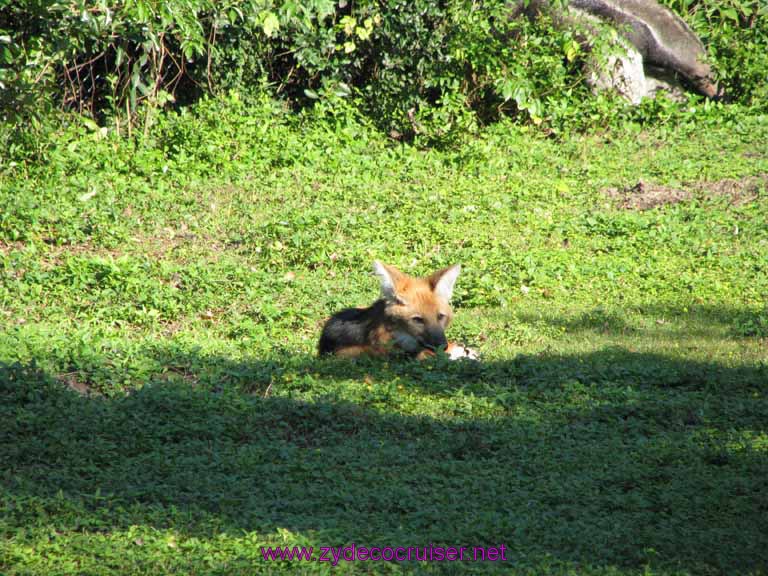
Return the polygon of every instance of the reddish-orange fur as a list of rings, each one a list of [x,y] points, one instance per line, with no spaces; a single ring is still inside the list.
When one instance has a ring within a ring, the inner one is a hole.
[[[382,298],[368,308],[348,309],[335,314],[325,325],[319,347],[320,354],[333,354],[343,357],[355,357],[361,355],[384,356],[396,351],[404,351],[419,359],[435,356],[435,350],[444,349],[449,352],[454,345],[447,342],[444,332],[452,320],[452,312],[449,302],[455,280],[459,272],[459,266],[448,267],[424,278],[411,277],[394,267],[376,263],[375,269],[382,282]]]

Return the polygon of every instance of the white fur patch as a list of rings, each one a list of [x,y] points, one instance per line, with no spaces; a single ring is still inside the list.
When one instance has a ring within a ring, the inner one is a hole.
[[[387,300],[394,301],[396,298],[395,288],[393,280],[389,272],[382,263],[378,261],[374,261],[373,267],[374,273],[380,277],[381,287],[381,295]]]
[[[465,347],[461,345],[454,345],[448,354],[449,360],[459,360],[463,359],[474,360],[479,360],[477,352],[469,348]]]
[[[434,290],[435,294],[442,298],[446,301],[450,301],[455,283],[461,270],[461,266],[457,264],[448,269],[440,278],[436,284]]]

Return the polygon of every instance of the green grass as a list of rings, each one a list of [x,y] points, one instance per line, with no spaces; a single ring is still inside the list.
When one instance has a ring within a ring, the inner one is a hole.
[[[768,119],[761,116],[548,140],[503,124],[453,150],[437,151],[394,145],[347,114],[325,119],[290,118],[268,101],[254,107],[234,101],[202,104],[195,113],[163,117],[137,144],[70,128],[39,144],[45,161],[4,166],[0,183],[0,572],[7,574],[215,574],[324,573],[677,574],[766,574],[768,555],[768,194],[765,185],[745,197],[707,196],[708,183],[768,174]],[[317,360],[314,347],[324,318],[341,307],[369,304],[377,295],[373,258],[418,274],[461,261],[450,337],[480,350],[482,363]],[[261,560],[261,545],[344,546],[507,546],[507,563],[278,563]],[[644,211],[624,210],[604,192],[639,182],[696,190],[691,201]]]

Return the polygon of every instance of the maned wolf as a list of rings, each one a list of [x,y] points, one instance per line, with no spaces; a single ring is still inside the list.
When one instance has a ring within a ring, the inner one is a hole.
[[[319,355],[333,354],[344,357],[354,357],[364,354],[383,356],[400,350],[419,359],[435,355],[438,350],[444,350],[452,359],[465,358],[476,359],[476,354],[460,345],[446,341],[445,330],[452,320],[452,310],[449,303],[456,280],[460,272],[460,265],[455,265],[438,271],[425,278],[413,278],[394,267],[375,261],[374,270],[381,280],[381,298],[366,308],[349,308],[336,313],[326,322],[321,335],[319,346]]]

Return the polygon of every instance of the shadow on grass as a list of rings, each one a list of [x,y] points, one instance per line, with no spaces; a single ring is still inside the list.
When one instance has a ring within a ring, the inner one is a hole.
[[[535,324],[542,321],[567,333],[582,336],[586,334],[605,334],[624,335],[636,333],[642,333],[647,336],[670,334],[670,323],[672,333],[679,333],[686,338],[697,337],[731,338],[758,337],[768,338],[768,309],[729,308],[720,306],[702,305],[693,305],[685,310],[664,305],[632,306],[628,311],[657,321],[653,329],[641,329],[627,321],[627,310],[608,309],[599,307],[571,318],[537,316],[532,314],[520,314],[519,319],[527,323]]]
[[[88,397],[68,391],[60,382],[30,365],[0,366],[2,483],[7,514],[5,531],[43,525],[59,531],[106,531],[144,524],[198,536],[255,531],[268,535],[285,528],[319,545],[506,545],[513,564],[537,570],[550,561],[638,569],[647,564],[699,573],[758,571],[768,565],[768,457],[766,447],[768,374],[765,366],[734,368],[611,349],[580,356],[534,355],[484,365],[451,363],[429,366],[407,363],[321,361],[311,358],[241,362],[156,348],[151,352],[166,369],[136,393],[116,398]],[[372,375],[381,382],[396,375],[404,385],[429,394],[482,396],[498,408],[478,418],[449,413],[442,418],[392,413],[361,396],[351,401],[330,396],[310,401],[300,397],[316,381],[342,383]]]

